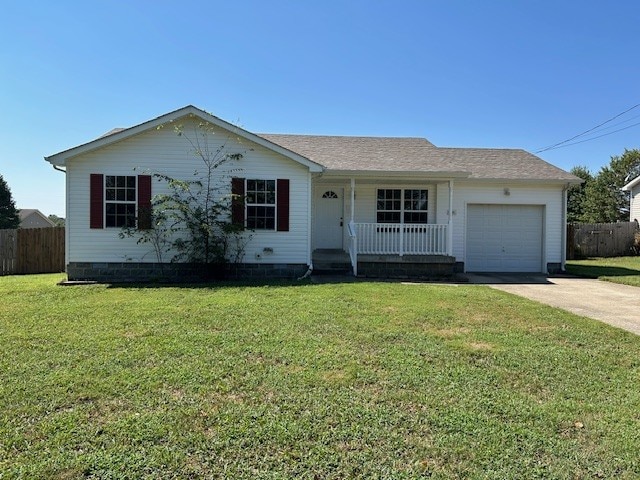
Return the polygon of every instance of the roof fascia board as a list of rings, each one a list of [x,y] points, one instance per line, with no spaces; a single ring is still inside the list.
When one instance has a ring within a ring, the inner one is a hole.
[[[294,152],[288,150],[265,139],[190,105],[177,110],[105,137],[101,137],[97,139],[44,158],[47,162],[57,166],[66,166],[66,161],[71,158],[106,146],[134,136],[147,131],[178,120],[187,116],[192,115],[239,136],[293,160],[307,167],[313,172],[320,172],[324,170],[322,166]]]
[[[622,187],[622,190],[625,191],[629,191],[634,187],[639,184],[640,184],[640,175]]]
[[[507,183],[511,184],[538,185],[542,184],[549,185],[565,185],[570,184],[575,185],[580,184],[584,181],[580,179],[521,179],[499,178],[469,178],[464,180],[475,183],[492,184],[503,184]]]
[[[414,179],[417,175],[431,179],[434,178],[443,179],[468,178],[471,174],[471,172],[463,171],[390,171],[368,170],[326,170],[322,175],[326,177],[348,177],[387,178],[391,177],[396,178],[400,178],[405,177]]]
[[[511,184],[538,185],[542,184],[551,186],[556,185],[578,184],[582,183],[582,179],[519,179],[497,178],[474,178],[470,177],[470,172],[463,172],[459,171],[445,172],[412,171],[402,172],[374,171],[350,171],[327,170],[322,175],[323,178],[352,177],[356,178],[379,179],[391,178],[396,179],[407,179],[414,180],[417,178],[444,180],[455,180],[474,183],[489,184],[503,184],[507,183]]]

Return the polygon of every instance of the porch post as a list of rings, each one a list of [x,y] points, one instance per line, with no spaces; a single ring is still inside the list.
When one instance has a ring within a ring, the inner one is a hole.
[[[350,221],[354,223],[355,202],[355,179],[351,177],[350,182],[351,189],[350,194]]]
[[[453,247],[452,249],[453,237],[452,225],[453,223],[452,219],[453,215],[453,180],[448,180],[449,190],[449,213],[448,218],[447,241],[447,254],[451,257],[453,254]]]

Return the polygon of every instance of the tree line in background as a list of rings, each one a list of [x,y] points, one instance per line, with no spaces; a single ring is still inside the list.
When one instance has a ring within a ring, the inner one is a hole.
[[[612,156],[609,165],[602,167],[598,173],[592,173],[586,166],[577,166],[571,169],[571,173],[585,180],[581,185],[574,185],[568,190],[567,209],[567,221],[571,223],[611,223],[619,221],[629,221],[629,193],[621,190],[624,185],[640,175],[640,149],[626,150],[621,156]]]

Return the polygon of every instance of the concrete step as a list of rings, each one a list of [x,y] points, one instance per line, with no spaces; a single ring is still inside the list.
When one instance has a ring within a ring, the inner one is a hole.
[[[352,269],[350,259],[348,254],[342,250],[334,249],[318,249],[313,252],[313,257],[314,274],[339,274],[352,273]]]

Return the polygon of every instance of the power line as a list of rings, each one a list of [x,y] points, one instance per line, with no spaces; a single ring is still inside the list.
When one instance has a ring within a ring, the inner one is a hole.
[[[578,144],[587,142],[593,140],[606,136],[640,125],[640,122],[638,122],[623,128],[607,133],[586,139],[562,145],[554,146],[553,149],[562,148]],[[551,147],[534,153],[538,153],[542,151],[551,150],[552,148]],[[576,138],[578,137],[573,137]]]
[[[605,131],[610,130],[618,126],[623,125],[630,122],[635,119],[640,118],[640,114],[629,117],[629,118],[626,119],[619,122],[614,123],[595,132],[593,133],[599,133]]]
[[[549,146],[541,148],[535,152],[536,154],[563,146],[570,146],[565,144],[585,135],[592,132],[597,129],[636,108],[640,106],[640,104],[636,104],[628,109],[601,123],[585,131],[565,140]],[[610,133],[594,137],[584,140],[577,142],[572,143],[569,145],[574,145],[578,143],[581,143],[608,135],[629,128],[639,124],[635,124],[628,127],[623,128]]]

